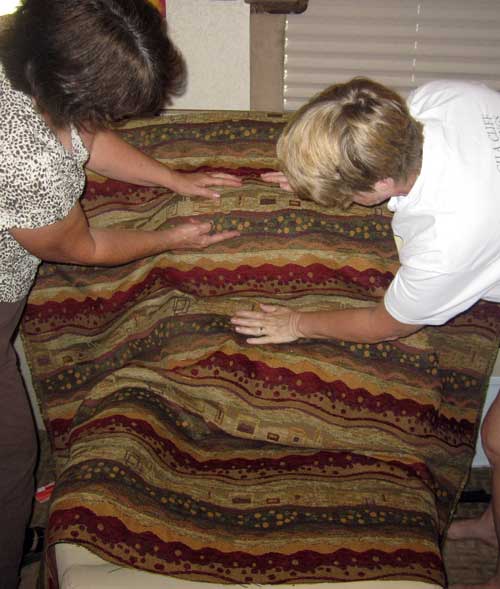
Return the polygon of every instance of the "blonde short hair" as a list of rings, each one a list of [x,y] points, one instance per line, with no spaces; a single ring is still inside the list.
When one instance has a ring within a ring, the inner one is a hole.
[[[338,205],[346,207],[352,204],[352,198],[356,193],[372,191],[376,182],[386,178],[392,178],[396,181],[405,181],[411,173],[420,171],[423,140],[423,126],[411,116],[404,100],[400,95],[388,88],[367,78],[355,78],[346,83],[333,85],[317,95],[295,113],[284,130],[278,142],[277,151],[281,166],[292,187],[299,195],[310,198],[323,205]]]

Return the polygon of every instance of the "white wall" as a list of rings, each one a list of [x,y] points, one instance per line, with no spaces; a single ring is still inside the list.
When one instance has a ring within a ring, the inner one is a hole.
[[[183,109],[209,109],[246,110],[250,108],[250,14],[249,5],[242,0],[167,0],[167,19],[170,35],[184,56],[187,63],[188,73],[188,85],[186,94],[175,100],[172,107]]]
[[[0,15],[3,15],[12,13],[16,10],[20,3],[20,0],[0,0]]]

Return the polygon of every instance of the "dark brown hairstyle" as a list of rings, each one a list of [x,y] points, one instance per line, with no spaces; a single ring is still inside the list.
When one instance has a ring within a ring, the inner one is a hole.
[[[3,33],[0,43],[0,56],[7,76],[15,88],[33,97],[41,111],[46,112],[57,127],[72,123],[79,127],[101,128],[111,123],[137,116],[144,116],[157,113],[173,96],[181,93],[185,79],[185,65],[181,56],[167,35],[165,23],[156,9],[145,0],[24,0]]]

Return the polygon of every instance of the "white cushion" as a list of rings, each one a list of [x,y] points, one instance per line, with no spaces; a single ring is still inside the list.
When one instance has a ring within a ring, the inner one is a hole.
[[[142,571],[109,563],[79,545],[66,543],[59,543],[55,547],[60,589],[137,589],[138,587],[150,589],[228,589],[245,587],[245,589],[277,589],[277,585],[233,585],[191,581]],[[442,589],[442,587],[434,584],[413,581],[369,581],[330,583],[314,583],[297,584],[297,589],[344,589]],[[291,589],[296,585],[289,584],[280,586]]]

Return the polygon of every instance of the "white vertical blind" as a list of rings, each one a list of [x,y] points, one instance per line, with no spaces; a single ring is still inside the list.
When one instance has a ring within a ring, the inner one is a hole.
[[[368,76],[391,87],[405,95],[412,89],[432,79],[455,78],[481,80],[500,91],[500,0],[309,0],[309,6],[305,13],[287,16],[285,45],[284,110],[295,110],[315,93],[333,83],[346,81],[355,76]]]

